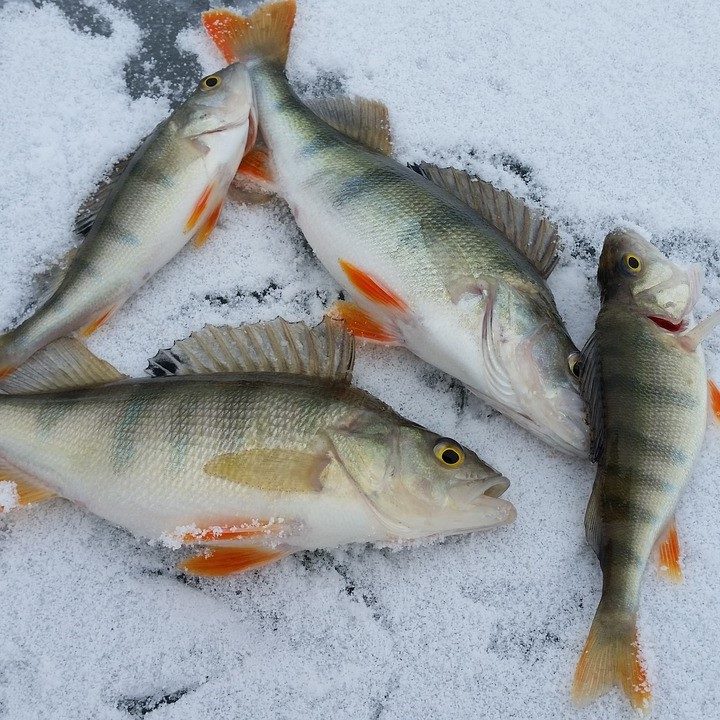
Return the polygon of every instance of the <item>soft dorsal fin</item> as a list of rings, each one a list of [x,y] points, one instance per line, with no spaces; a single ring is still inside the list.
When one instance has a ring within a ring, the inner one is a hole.
[[[341,97],[311,99],[305,103],[308,108],[337,131],[359,142],[372,150],[388,156],[392,154],[392,143],[388,110],[382,102],[356,97],[339,96]]]
[[[540,210],[532,208],[505,190],[499,190],[490,183],[483,181],[455,168],[441,168],[424,162],[410,167],[430,181],[449,192],[474,210],[486,221],[503,233],[527,258],[543,278],[548,278],[558,261],[557,251],[559,236],[556,226],[545,217]]]
[[[0,390],[8,394],[31,394],[59,391],[106,384],[127,378],[111,365],[93,354],[81,343],[71,338],[62,338],[41,349],[8,378],[0,382]]]
[[[208,326],[175,343],[171,348],[160,352],[150,360],[146,372],[153,376],[229,373],[273,372],[325,378],[350,383],[354,362],[355,349],[353,337],[346,331],[342,322],[328,318],[312,329],[302,322],[290,323],[280,318],[271,322],[236,327],[224,326]]]

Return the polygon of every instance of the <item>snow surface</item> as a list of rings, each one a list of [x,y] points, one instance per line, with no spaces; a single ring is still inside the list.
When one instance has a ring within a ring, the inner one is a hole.
[[[145,543],[61,500],[6,515],[0,521],[0,718],[27,719],[314,718],[391,719],[627,717],[632,712],[617,692],[580,712],[570,707],[568,686],[600,594],[600,569],[583,536],[583,516],[594,473],[592,466],[560,456],[482,404],[448,378],[402,351],[363,346],[355,381],[421,424],[466,443],[513,481],[507,496],[519,510],[515,526],[402,551],[361,547],[293,556],[261,571],[219,581],[191,581],[177,575],[173,550]],[[289,66],[290,79],[305,93],[347,92],[382,99],[390,109],[398,159],[450,161],[541,203],[563,230],[567,246],[550,284],[578,345],[589,335],[598,305],[593,267],[605,232],[620,220],[639,223],[677,260],[704,264],[708,283],[698,309],[701,317],[720,304],[717,195],[720,188],[720,4],[707,2],[575,2],[556,0],[450,3],[422,0],[310,1],[301,3]],[[12,325],[33,303],[32,276],[70,248],[73,211],[111,162],[126,153],[169,111],[170,99],[154,96],[166,79],[156,77],[145,95],[128,92],[123,67],[138,54],[144,33],[124,11],[98,2],[82,11],[111,30],[107,37],[70,21],[57,6],[10,3],[0,9],[0,152],[0,253],[3,260],[0,327]],[[188,249],[148,283],[89,345],[125,372],[141,375],[147,357],[205,323],[242,323],[283,317],[316,322],[339,291],[303,242],[286,209],[280,203],[259,207],[227,206],[213,240],[201,251]],[[650,568],[646,580],[639,628],[655,691],[653,718],[715,717],[720,700],[720,554],[718,547],[720,432],[715,425],[678,512],[687,581],[671,587]],[[196,50],[206,71],[220,65],[192,13],[178,46]],[[710,373],[720,377],[720,336],[706,343]]]

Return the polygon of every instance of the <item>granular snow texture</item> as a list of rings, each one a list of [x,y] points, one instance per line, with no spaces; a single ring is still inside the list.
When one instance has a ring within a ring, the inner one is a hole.
[[[60,499],[0,518],[0,717],[11,720],[253,718],[385,720],[626,717],[632,713],[617,691],[579,712],[570,706],[569,685],[599,597],[601,575],[595,556],[584,540],[583,517],[594,474],[593,466],[557,454],[465,392],[461,386],[402,350],[362,346],[355,381],[417,422],[467,444],[513,481],[507,496],[519,510],[515,526],[400,551],[359,546],[293,556],[258,572],[216,581],[191,581],[177,572],[173,550],[148,544]],[[720,4],[709,2],[573,2],[558,0],[450,3],[421,0],[301,1],[288,69],[293,84],[305,95],[341,92],[381,99],[390,110],[398,160],[453,163],[541,204],[563,232],[566,247],[550,283],[578,346],[589,336],[598,304],[594,267],[604,234],[618,222],[636,222],[671,258],[704,264],[707,284],[697,310],[702,317],[720,304],[718,193],[720,189]],[[67,0],[58,4],[9,3],[0,9],[0,144],[3,170],[0,182],[1,328],[11,326],[33,306],[33,277],[70,248],[75,209],[114,160],[129,152],[198,78],[221,63],[198,29],[201,2],[158,2],[154,12],[139,0],[89,3]],[[141,375],[148,357],[206,323],[244,323],[283,317],[316,323],[340,291],[306,246],[287,209],[280,202],[253,207],[228,204],[212,240],[200,251],[188,248],[158,274],[90,341],[90,348],[129,374]],[[720,703],[720,553],[718,549],[720,431],[714,426],[678,511],[686,583],[673,587],[648,569],[639,628],[654,690],[653,718],[715,717]],[[720,378],[720,334],[705,344],[710,374]],[[160,26],[164,45],[147,43]]]

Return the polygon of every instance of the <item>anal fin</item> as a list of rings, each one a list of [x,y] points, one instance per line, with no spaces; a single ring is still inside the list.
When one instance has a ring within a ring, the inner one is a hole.
[[[258,568],[276,561],[289,554],[287,551],[273,550],[250,546],[252,547],[220,547],[214,548],[208,552],[190,558],[180,563],[179,568],[189,574],[204,577],[221,577]]]
[[[668,525],[664,535],[661,538],[658,545],[658,560],[660,569],[667,578],[674,583],[681,583],[683,580],[683,574],[681,562],[681,553],[676,521],[674,517]]]
[[[348,332],[354,336],[384,344],[400,344],[398,336],[393,330],[374,318],[364,310],[355,304],[344,301],[337,301],[327,312],[327,317],[343,321]]]
[[[45,501],[57,496],[54,492],[42,487],[33,476],[17,468],[0,457],[0,482],[2,490],[0,494],[0,513],[6,512],[18,506],[25,506]]]
[[[117,309],[117,305],[112,305],[106,308],[105,308],[88,323],[78,330],[78,335],[84,338],[90,337],[93,334],[101,327],[108,322]]]

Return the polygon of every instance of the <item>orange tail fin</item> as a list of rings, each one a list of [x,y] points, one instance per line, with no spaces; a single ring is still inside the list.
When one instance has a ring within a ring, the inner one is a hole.
[[[666,533],[658,547],[659,563],[660,567],[664,572],[668,579],[676,583],[681,583],[683,580],[683,573],[681,563],[681,552],[676,522],[674,518],[668,526]]]
[[[651,691],[640,652],[637,629],[634,622],[618,626],[617,617],[607,615],[599,608],[594,620],[586,643],[577,666],[572,687],[572,698],[576,705],[583,706],[606,693],[615,685],[620,686],[634,708],[645,711],[649,709]]]
[[[226,9],[209,10],[202,14],[202,21],[206,31],[225,58],[228,63],[244,61],[253,56],[258,56],[279,62],[284,66],[287,58],[291,33],[295,19],[296,9],[295,0],[281,0],[259,7],[250,17],[244,17]]]
[[[716,420],[716,421],[720,422],[720,389],[716,383],[712,380],[708,380],[710,403],[711,407]]]

